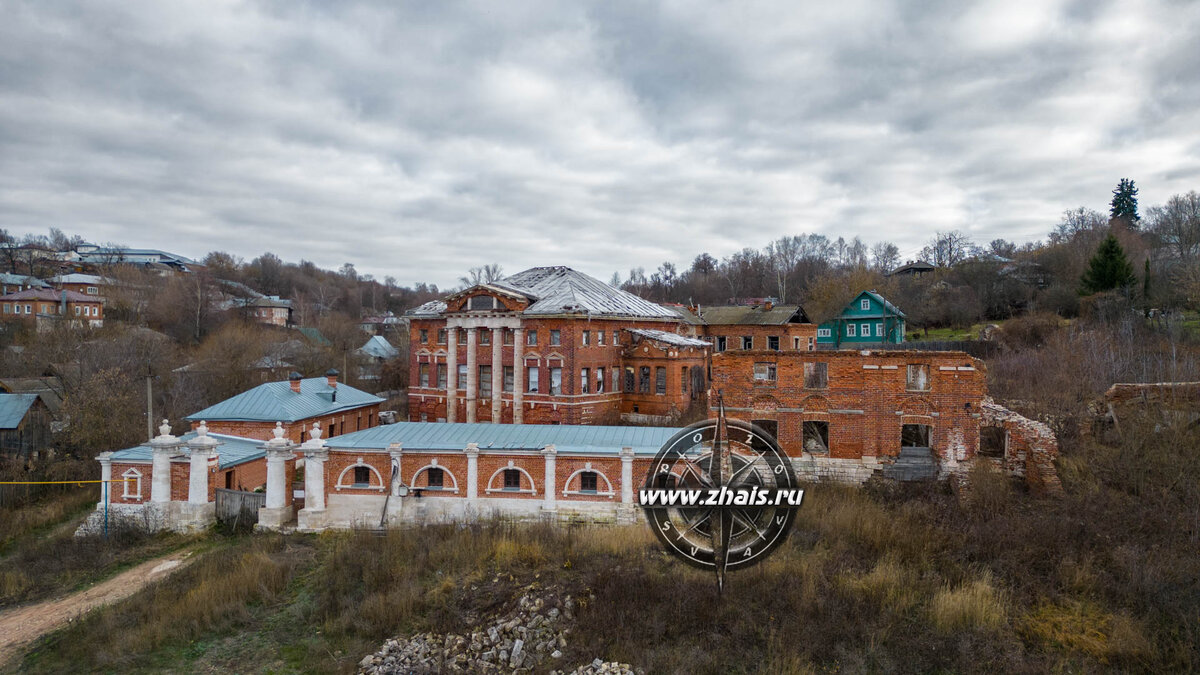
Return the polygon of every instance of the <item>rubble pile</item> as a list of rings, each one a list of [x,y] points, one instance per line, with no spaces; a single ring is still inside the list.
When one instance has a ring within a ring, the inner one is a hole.
[[[628,665],[598,659],[572,670],[565,664],[559,670],[553,667],[562,659],[577,602],[569,595],[561,596],[530,586],[525,588],[514,608],[491,623],[465,635],[427,633],[389,639],[377,653],[364,657],[359,664],[359,675],[395,675],[413,673],[513,673],[550,672],[559,675],[633,675],[638,672]]]

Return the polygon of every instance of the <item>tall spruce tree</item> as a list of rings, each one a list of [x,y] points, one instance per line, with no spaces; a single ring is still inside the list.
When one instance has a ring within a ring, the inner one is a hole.
[[[1122,178],[1117,186],[1113,191],[1114,196],[1111,202],[1110,214],[1112,218],[1120,218],[1126,220],[1130,226],[1135,227],[1140,218],[1137,211],[1137,197],[1138,191],[1132,179]]]
[[[1088,294],[1129,287],[1137,281],[1133,268],[1123,249],[1114,235],[1110,233],[1101,243],[1096,254],[1090,259],[1088,267],[1081,279],[1081,289],[1083,293]]]

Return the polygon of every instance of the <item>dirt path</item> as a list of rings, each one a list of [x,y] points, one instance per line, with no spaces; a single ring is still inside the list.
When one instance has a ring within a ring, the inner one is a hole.
[[[21,653],[21,647],[50,631],[98,606],[116,602],[132,594],[150,582],[160,579],[181,568],[191,555],[191,550],[177,552],[148,561],[91,587],[68,596],[0,612],[0,665],[4,665],[11,659]]]

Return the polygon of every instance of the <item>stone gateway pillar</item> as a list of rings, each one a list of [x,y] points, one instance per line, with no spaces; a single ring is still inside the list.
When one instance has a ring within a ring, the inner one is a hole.
[[[112,491],[116,488],[118,484],[112,482],[112,452],[103,452],[98,455],[97,459],[101,464],[101,480],[105,482],[101,486],[101,499],[99,503],[102,509],[106,499],[110,504],[112,500]]]
[[[328,451],[325,447],[325,442],[321,437],[319,431],[299,447],[305,458],[304,474],[305,484],[305,508],[297,512],[297,528],[303,530],[319,530],[326,527],[325,463],[328,458]],[[314,428],[318,427],[314,422]]]
[[[207,422],[201,421],[194,438],[186,443],[190,456],[188,500],[181,513],[181,524],[184,529],[204,529],[216,521],[215,502],[209,501],[210,469],[218,455],[216,449],[221,443],[208,435]]]
[[[469,506],[474,504],[478,497],[478,458],[480,450],[476,443],[468,443],[464,451],[467,458],[467,473],[466,496]]]
[[[182,442],[172,434],[168,420],[164,419],[159,429],[160,435],[150,441],[152,453],[152,467],[151,502],[157,504],[168,504],[171,500],[171,478],[170,463],[171,457],[177,453],[182,446]]]
[[[618,507],[618,522],[630,523],[635,522],[637,518],[637,506],[634,501],[634,487],[633,466],[634,452],[632,447],[627,446],[620,449],[621,468],[621,503]]]
[[[541,451],[545,459],[545,472],[544,487],[545,491],[544,498],[543,511],[547,513],[552,513],[556,512],[556,448],[553,444],[547,446]]]
[[[285,431],[279,422],[273,431],[274,437],[265,443],[263,447],[266,452],[267,478],[265,506],[259,509],[259,522],[257,528],[268,530],[277,530],[290,521],[293,515],[293,510],[287,499],[287,492],[290,488],[290,478],[287,474],[287,462],[295,457],[292,453],[293,443],[284,437]],[[321,432],[319,423],[314,422],[313,427],[309,434],[309,440],[320,440]]]

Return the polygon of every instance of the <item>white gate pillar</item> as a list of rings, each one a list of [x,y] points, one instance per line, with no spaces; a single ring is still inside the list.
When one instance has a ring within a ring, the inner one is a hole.
[[[545,458],[544,501],[543,510],[546,512],[552,512],[556,511],[556,449],[554,445],[550,443],[541,451]]]
[[[171,501],[171,481],[170,460],[173,455],[177,453],[182,445],[181,441],[172,434],[168,420],[164,419],[159,429],[160,435],[153,438],[150,442],[152,453],[152,466],[151,503],[165,504]]]
[[[274,437],[265,443],[267,474],[266,498],[264,507],[260,508],[258,528],[272,530],[280,529],[292,519],[293,511],[287,500],[287,491],[290,487],[287,474],[287,461],[295,457],[292,453],[293,443],[284,437],[285,432],[278,421],[276,427],[273,431]],[[320,440],[321,434],[320,424],[315,422],[309,434],[309,440]]]
[[[467,458],[467,473],[466,496],[469,503],[475,502],[478,497],[478,458],[480,450],[477,443],[468,443],[464,451]]]

